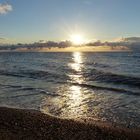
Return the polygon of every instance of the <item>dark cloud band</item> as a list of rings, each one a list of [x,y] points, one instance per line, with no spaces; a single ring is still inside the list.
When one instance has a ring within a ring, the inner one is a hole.
[[[130,38],[123,38],[122,40],[114,42],[110,42],[106,41],[107,42],[101,42],[100,40],[95,42],[91,42],[78,46],[78,45],[75,47],[82,47],[87,46],[92,48],[92,47],[96,48],[94,47],[102,47],[100,46],[106,47],[110,47],[111,50],[116,50],[114,49],[121,50],[127,50],[140,51],[140,38],[138,37],[134,37]],[[41,49],[40,50],[44,48],[48,49],[55,48],[67,48],[73,46],[72,42],[70,41],[64,41],[58,42],[50,41],[43,43],[45,42],[41,40],[41,41],[30,44],[23,44],[19,43],[15,45],[10,45],[2,46],[1,44],[0,49],[1,50],[10,50],[8,51],[13,50],[22,49],[33,50],[37,50]]]

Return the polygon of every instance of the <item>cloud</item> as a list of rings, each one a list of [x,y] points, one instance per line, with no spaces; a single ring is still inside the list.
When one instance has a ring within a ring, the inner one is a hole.
[[[45,48],[49,49],[54,48],[67,48],[72,46],[72,43],[71,42],[66,40],[67,41],[56,42],[52,41],[48,41],[44,43],[44,42],[43,40],[39,40],[41,41],[30,44],[23,44],[19,43],[14,45],[0,45],[0,50],[6,50],[10,51],[22,49],[27,50],[40,50]]]
[[[0,14],[6,14],[11,11],[12,11],[13,7],[12,9],[12,5],[8,4],[0,4]]]
[[[101,50],[101,49],[105,50],[109,50],[116,51],[116,50],[121,51],[131,51],[129,50],[133,51],[140,52],[140,38],[138,37],[133,37],[129,38],[123,38],[117,41],[108,42],[110,41],[103,42],[99,40],[95,42],[91,42],[78,46],[73,46],[72,42],[70,41],[62,41],[58,42],[50,41],[40,40],[39,42],[35,42],[31,44],[23,44],[19,43],[14,45],[0,45],[0,51],[5,50],[9,51],[24,50],[34,51],[39,50],[45,49],[62,48],[68,48],[72,47],[79,48],[85,48],[87,47],[94,50]]]
[[[140,52],[140,37],[130,37],[128,38],[123,38],[117,41],[108,42],[110,41],[103,42],[99,41],[101,40],[94,42],[90,42],[86,44],[86,46],[97,47],[101,46],[110,47],[111,50],[127,50],[136,51]]]
[[[126,38],[122,38],[121,41],[130,42],[140,42],[140,37],[130,37]]]

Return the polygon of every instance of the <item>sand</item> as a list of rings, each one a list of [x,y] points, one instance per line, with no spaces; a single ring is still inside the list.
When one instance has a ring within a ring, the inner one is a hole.
[[[128,140],[140,140],[140,130],[127,129],[116,127],[111,126],[106,124],[105,125],[96,123],[92,123],[87,121],[80,121],[69,119],[62,119],[49,115],[44,114],[38,111],[30,110],[14,109],[2,107],[0,107],[0,140]]]

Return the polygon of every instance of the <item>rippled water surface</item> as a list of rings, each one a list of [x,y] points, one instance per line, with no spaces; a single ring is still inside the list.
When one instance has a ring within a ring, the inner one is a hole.
[[[18,53],[11,52],[13,53],[0,53],[0,106],[6,106],[24,108],[31,108],[40,110],[46,113],[50,113],[57,116],[62,117],[76,118],[80,117],[84,118],[88,117],[93,119],[115,123],[131,127],[140,127],[140,57],[140,53],[131,53],[133,52],[125,53],[82,53],[78,52],[70,53]]]

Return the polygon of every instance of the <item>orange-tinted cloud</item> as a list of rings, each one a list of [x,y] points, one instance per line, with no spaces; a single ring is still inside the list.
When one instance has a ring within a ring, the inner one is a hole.
[[[13,10],[12,5],[8,4],[0,4],[0,14],[7,14],[9,12]]]

